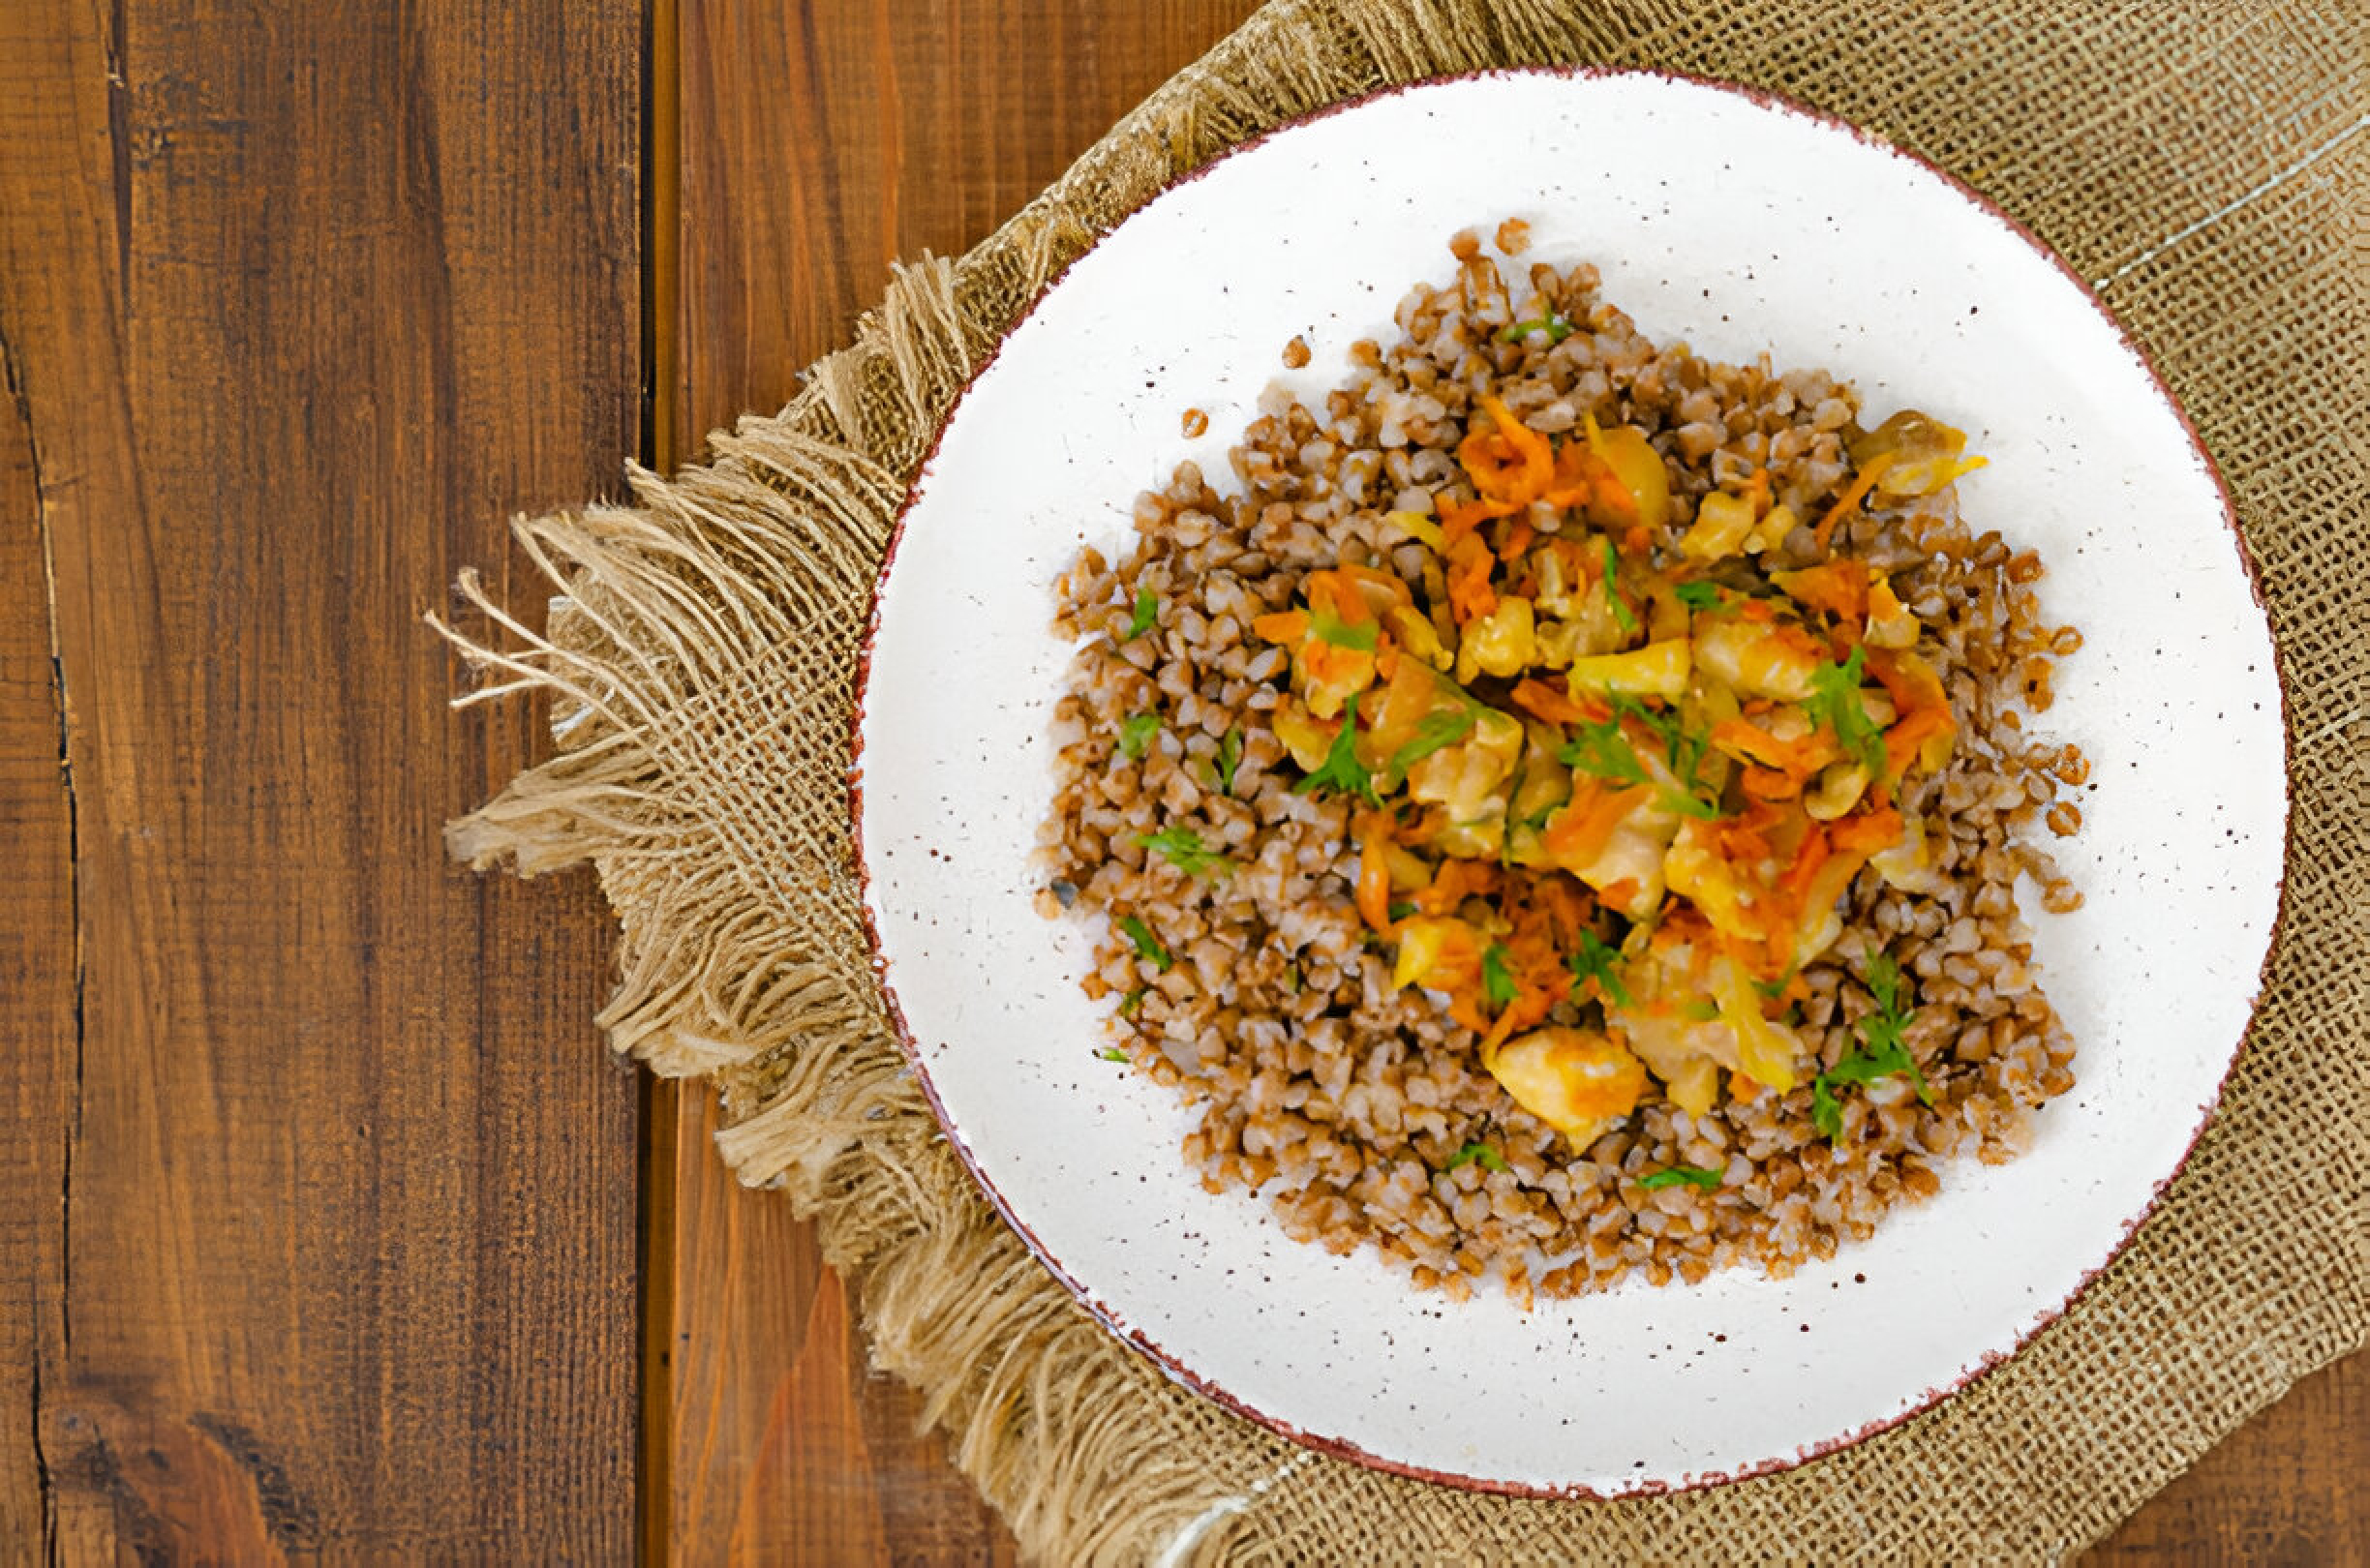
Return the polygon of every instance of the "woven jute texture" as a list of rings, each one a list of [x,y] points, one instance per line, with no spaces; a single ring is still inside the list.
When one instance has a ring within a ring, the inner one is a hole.
[[[591,860],[622,920],[623,982],[600,1018],[615,1045],[667,1075],[713,1075],[732,1117],[719,1149],[743,1181],[780,1187],[857,1282],[877,1362],[919,1386],[958,1459],[1036,1557],[1050,1561],[1746,1560],[2056,1555],[2093,1540],[2295,1378],[2364,1343],[2370,1200],[2370,284],[2365,281],[2367,15],[2356,0],[2225,5],[1742,0],[1706,8],[1641,0],[1279,0],[1127,117],[1052,188],[965,257],[911,265],[788,408],[714,437],[711,462],[668,479],[632,472],[632,502],[518,524],[561,593],[542,636],[465,579],[478,620],[459,635],[492,681],[463,700],[538,688],[551,692],[558,753],[450,832],[458,856],[530,874]],[[2071,1312],[2001,1370],[1905,1426],[1799,1470],[1695,1493],[1606,1503],[1502,1499],[1435,1488],[1310,1455],[1183,1392],[1088,1320],[994,1217],[947,1147],[893,1043],[867,964],[845,819],[844,730],[867,597],[905,482],[968,372],[1061,264],[1175,176],[1276,123],[1396,80],[1541,61],[1649,66],[1763,86],[1839,116],[1954,170],[2055,247],[2099,291],[2167,377],[2224,470],[2267,593],[2289,690],[2294,808],[2284,933],[2247,1050],[2208,1136],[2133,1245]]]

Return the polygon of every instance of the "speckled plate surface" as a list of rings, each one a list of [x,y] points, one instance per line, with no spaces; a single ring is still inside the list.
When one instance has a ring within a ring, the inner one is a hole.
[[[1077,263],[1016,330],[960,402],[916,486],[881,586],[856,733],[860,849],[880,968],[916,1066],[954,1141],[999,1207],[1093,1312],[1181,1380],[1298,1439],[1392,1468],[1492,1490],[1600,1495],[1711,1483],[1798,1462],[1900,1420],[1959,1388],[2059,1314],[2143,1218],[2203,1130],[2247,1024],[2277,912],[2286,812],[2280,695],[2267,630],[2218,481],[2165,390],[2078,280],[2013,225],[1925,166],[1798,109],[1728,88],[1647,75],[1532,73],[1437,82],[1376,98],[1273,134],[1161,196]],[[1823,367],[1856,382],[1873,410],[1914,405],[1964,429],[1992,465],[1961,484],[1968,514],[2044,552],[2046,613],[2082,627],[2087,647],[2062,666],[2052,726],[2094,759],[2085,830],[2059,853],[2088,901],[2074,917],[2034,916],[2046,984],[2079,1040],[2078,1088],[2044,1110],[2032,1152],[2009,1166],[1951,1165],[1941,1196],[1782,1282],[1736,1270],[1694,1288],[1628,1287],[1523,1312],[1494,1291],[1465,1305],[1415,1292],[1370,1252],[1341,1258],[1289,1241],[1256,1198],[1204,1192],[1178,1154],[1191,1114],[1127,1068],[1099,1059],[1105,1012],[1079,992],[1091,933],[1034,914],[1030,851],[1053,784],[1048,727],[1070,648],[1048,632],[1052,582],[1084,542],[1123,550],[1131,499],[1190,454],[1215,473],[1271,378],[1313,396],[1343,377],[1352,342],[1382,334],[1410,283],[1449,277],[1448,235],[1525,217],[1537,258],[1598,263],[1605,293],[1657,342],[1683,338],[1709,356]],[[1316,350],[1304,371],[1282,373],[1278,350],[1296,333]],[[1178,434],[1188,407],[1210,416],[1200,440]]]

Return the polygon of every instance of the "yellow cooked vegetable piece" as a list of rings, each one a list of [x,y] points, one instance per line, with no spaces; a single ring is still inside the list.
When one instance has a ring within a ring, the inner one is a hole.
[[[1523,749],[1524,736],[1519,721],[1488,708],[1476,708],[1474,727],[1465,740],[1444,747],[1413,763],[1407,771],[1406,783],[1410,798],[1419,803],[1442,805],[1455,824],[1470,825],[1495,815],[1502,823],[1506,804],[1506,787]]]
[[[1691,641],[1684,637],[1654,643],[1633,650],[1575,659],[1568,668],[1567,680],[1571,690],[1633,696],[1651,696],[1674,703],[1686,693],[1692,665]]]
[[[1494,610],[1465,625],[1455,660],[1455,677],[1461,681],[1472,681],[1478,674],[1508,678],[1522,673],[1534,660],[1535,648],[1532,601],[1516,595],[1503,595]]]
[[[1742,1070],[1756,1081],[1781,1093],[1791,1090],[1798,1080],[1797,1064],[1805,1055],[1801,1040],[1790,1029],[1767,1019],[1762,1013],[1761,995],[1745,970],[1728,957],[1716,958],[1711,969],[1713,990],[1722,1019],[1735,1035]]]
[[[1632,1111],[1647,1083],[1646,1068],[1630,1052],[1602,1034],[1574,1028],[1551,1027],[1514,1038],[1497,1050],[1488,1062],[1490,1071],[1520,1106],[1556,1131],[1573,1135]]]
[[[1702,498],[1694,523],[1679,542],[1680,554],[1691,560],[1708,563],[1741,552],[1757,520],[1750,500],[1717,492]]]
[[[1798,641],[1769,623],[1706,615],[1697,617],[1693,658],[1706,673],[1743,694],[1788,702],[1804,702],[1815,692],[1812,676],[1824,660],[1806,639]]]
[[[1599,524],[1626,526],[1633,524],[1658,529],[1668,521],[1670,506],[1667,468],[1648,438],[1633,427],[1622,426],[1603,432],[1591,415],[1586,422],[1586,437],[1590,450],[1606,464],[1635,504],[1634,517],[1597,516]]]

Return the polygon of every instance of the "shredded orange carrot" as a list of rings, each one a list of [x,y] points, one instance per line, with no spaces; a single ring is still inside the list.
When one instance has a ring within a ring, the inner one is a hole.
[[[1362,813],[1359,825],[1359,867],[1355,892],[1355,907],[1370,928],[1386,933],[1393,924],[1389,913],[1390,877],[1387,850],[1389,821],[1379,812]]]
[[[1511,503],[1485,499],[1469,502],[1440,502],[1437,508],[1441,523],[1443,548],[1451,548],[1462,539],[1475,531],[1482,523],[1511,514],[1520,508]]]
[[[1411,895],[1419,912],[1431,915],[1453,915],[1468,896],[1487,896],[1497,890],[1500,884],[1500,869],[1490,862],[1449,858],[1438,869],[1430,886]]]
[[[1518,519],[1508,528],[1504,544],[1499,547],[1498,556],[1510,565],[1518,560],[1535,537],[1535,531],[1527,519]]]
[[[1540,838],[1541,847],[1559,862],[1584,866],[1598,856],[1626,817],[1652,796],[1652,791],[1642,787],[1612,791],[1599,785],[1575,794],[1572,799],[1550,818]]]
[[[1899,777],[1928,739],[1955,733],[1955,721],[1947,708],[1922,708],[1909,712],[1884,733],[1887,770],[1890,777]]]
[[[1491,614],[1497,607],[1497,596],[1488,580],[1495,558],[1485,543],[1475,535],[1468,534],[1459,540],[1449,556],[1447,581],[1452,615],[1462,624]]]
[[[1823,552],[1829,548],[1830,540],[1837,526],[1857,508],[1898,458],[1898,452],[1883,452],[1870,459],[1815,527],[1814,539],[1817,548]]]
[[[1829,561],[1801,571],[1783,574],[1782,588],[1797,602],[1845,619],[1860,620],[1867,618],[1871,571],[1865,563],[1855,560]]]
[[[1828,834],[1838,852],[1868,856],[1881,852],[1899,842],[1904,832],[1904,822],[1898,811],[1889,807],[1844,817],[1829,826]]]
[[[1805,781],[1795,775],[1756,765],[1748,765],[1740,775],[1742,789],[1748,799],[1761,801],[1775,802],[1800,799]]]
[[[1711,731],[1713,744],[1741,755],[1761,766],[1791,775],[1798,790],[1803,780],[1839,756],[1832,739],[1819,730],[1794,740],[1783,739],[1740,718],[1720,721]]]
[[[1820,868],[1829,858],[1833,848],[1827,833],[1814,826],[1804,835],[1793,862],[1779,880],[1777,890],[1790,905],[1797,905]]]
[[[1540,498],[1553,478],[1554,457],[1549,439],[1519,421],[1499,398],[1486,395],[1480,405],[1493,423],[1491,432],[1470,432],[1458,449],[1459,460],[1479,494],[1490,499],[1519,506]]]
[[[1310,623],[1307,612],[1294,610],[1262,615],[1253,619],[1252,628],[1257,635],[1269,642],[1281,645],[1296,644],[1307,635]]]
[[[1537,678],[1525,677],[1511,689],[1510,700],[1518,707],[1546,723],[1563,725],[1596,722],[1609,715],[1609,709],[1593,710],[1575,702],[1565,692]]]

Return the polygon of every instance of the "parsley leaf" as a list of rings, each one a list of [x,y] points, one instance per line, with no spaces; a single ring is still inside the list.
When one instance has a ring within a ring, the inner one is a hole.
[[[1172,967],[1173,958],[1145,923],[1139,917],[1127,916],[1117,921],[1118,928],[1133,945],[1139,958],[1151,962],[1157,972],[1166,973]]]
[[[1602,541],[1604,565],[1603,580],[1606,595],[1618,626],[1625,635],[1633,634],[1637,629],[1638,624],[1634,614],[1623,596],[1618,586],[1619,561],[1615,545],[1609,537]]]
[[[1870,957],[1867,965],[1867,983],[1882,1013],[1889,1016],[1896,1014],[1898,1005],[1899,972],[1898,965],[1889,952],[1880,951]],[[1900,1021],[1906,1022],[1905,1014]]]
[[[1346,700],[1341,727],[1331,744],[1323,764],[1293,787],[1293,794],[1305,794],[1322,788],[1346,795],[1359,796],[1379,806],[1381,798],[1370,773],[1357,760],[1355,750],[1357,694],[1352,694]]]
[[[1571,739],[1555,752],[1559,761],[1590,776],[1615,783],[1632,785],[1649,785],[1654,782],[1624,734],[1618,717],[1578,726]]]
[[[1684,1183],[1708,1191],[1720,1186],[1724,1178],[1724,1170],[1679,1165],[1649,1173],[1639,1178],[1638,1186],[1647,1191],[1658,1191]]]
[[[1391,755],[1387,771],[1401,776],[1416,762],[1460,740],[1475,727],[1477,720],[1474,709],[1435,712],[1418,723],[1412,738]]]
[[[1122,643],[1131,642],[1152,628],[1156,622],[1160,601],[1152,589],[1146,588],[1139,590],[1134,603],[1132,618],[1124,635],[1118,640]]]
[[[1823,662],[1811,673],[1812,698],[1806,706],[1815,720],[1833,728],[1843,750],[1866,769],[1871,781],[1880,781],[1885,775],[1886,754],[1881,732],[1869,716],[1860,692],[1865,671],[1865,648],[1857,646],[1843,663]]]
[[[1502,1156],[1491,1146],[1476,1142],[1468,1142],[1457,1151],[1443,1167],[1443,1171],[1453,1171],[1468,1163],[1479,1162],[1485,1169],[1504,1173],[1510,1168]]]
[[[1663,805],[1679,814],[1702,820],[1713,820],[1720,814],[1717,802],[1702,799],[1699,770],[1708,747],[1708,738],[1688,730],[1677,710],[1651,710],[1633,696],[1616,693],[1609,699],[1618,716],[1635,719],[1663,740],[1665,765],[1680,781],[1680,788],[1661,790]]]
[[[1148,748],[1152,738],[1163,727],[1160,715],[1153,712],[1143,712],[1132,716],[1122,722],[1119,729],[1117,745],[1121,754],[1131,760],[1140,759]]]
[[[1574,1001],[1584,1000],[1580,993],[1584,983],[1594,980],[1600,996],[1613,1007],[1626,1010],[1635,1006],[1618,973],[1619,953],[1592,932],[1583,930],[1580,934],[1580,950],[1565,960],[1574,977],[1572,995]]]
[[[1103,1060],[1110,1062],[1123,1063],[1129,1060],[1127,1053],[1123,1049],[1114,1046],[1106,1048],[1097,1052],[1098,1057]]]
[[[1188,828],[1172,827],[1156,833],[1135,835],[1134,843],[1156,852],[1180,870],[1194,877],[1205,877],[1232,869],[1233,863],[1229,858],[1205,847],[1198,832]]]
[[[1841,1131],[1841,1112],[1834,1092],[1840,1085],[1867,1085],[1895,1074],[1906,1073],[1922,1102],[1932,1103],[1931,1091],[1901,1037],[1915,1010],[1901,1010],[1899,968],[1888,953],[1879,952],[1869,960],[1866,980],[1878,1010],[1862,1018],[1857,1026],[1863,1046],[1816,1077],[1813,1095],[1813,1125],[1833,1142]]]
[[[1551,344],[1559,344],[1576,330],[1574,324],[1552,310],[1546,317],[1511,323],[1497,334],[1498,341],[1506,344],[1517,343],[1534,331],[1544,331],[1548,336]]]
[[[1503,1009],[1518,998],[1520,987],[1507,967],[1508,951],[1502,944],[1491,943],[1484,950],[1481,961],[1482,995],[1486,1004],[1496,1009]]]
[[[1822,1073],[1813,1082],[1812,1121],[1817,1131],[1832,1142],[1839,1138],[1841,1131],[1841,1118],[1839,1105],[1833,1093],[1826,1074]]]
[[[1231,795],[1234,785],[1235,774],[1242,756],[1244,739],[1240,726],[1233,726],[1228,731],[1218,744],[1215,766],[1222,792]]]
[[[1706,581],[1693,581],[1677,585],[1673,591],[1677,600],[1690,610],[1702,610],[1715,607],[1719,601],[1720,589],[1717,585]]]

